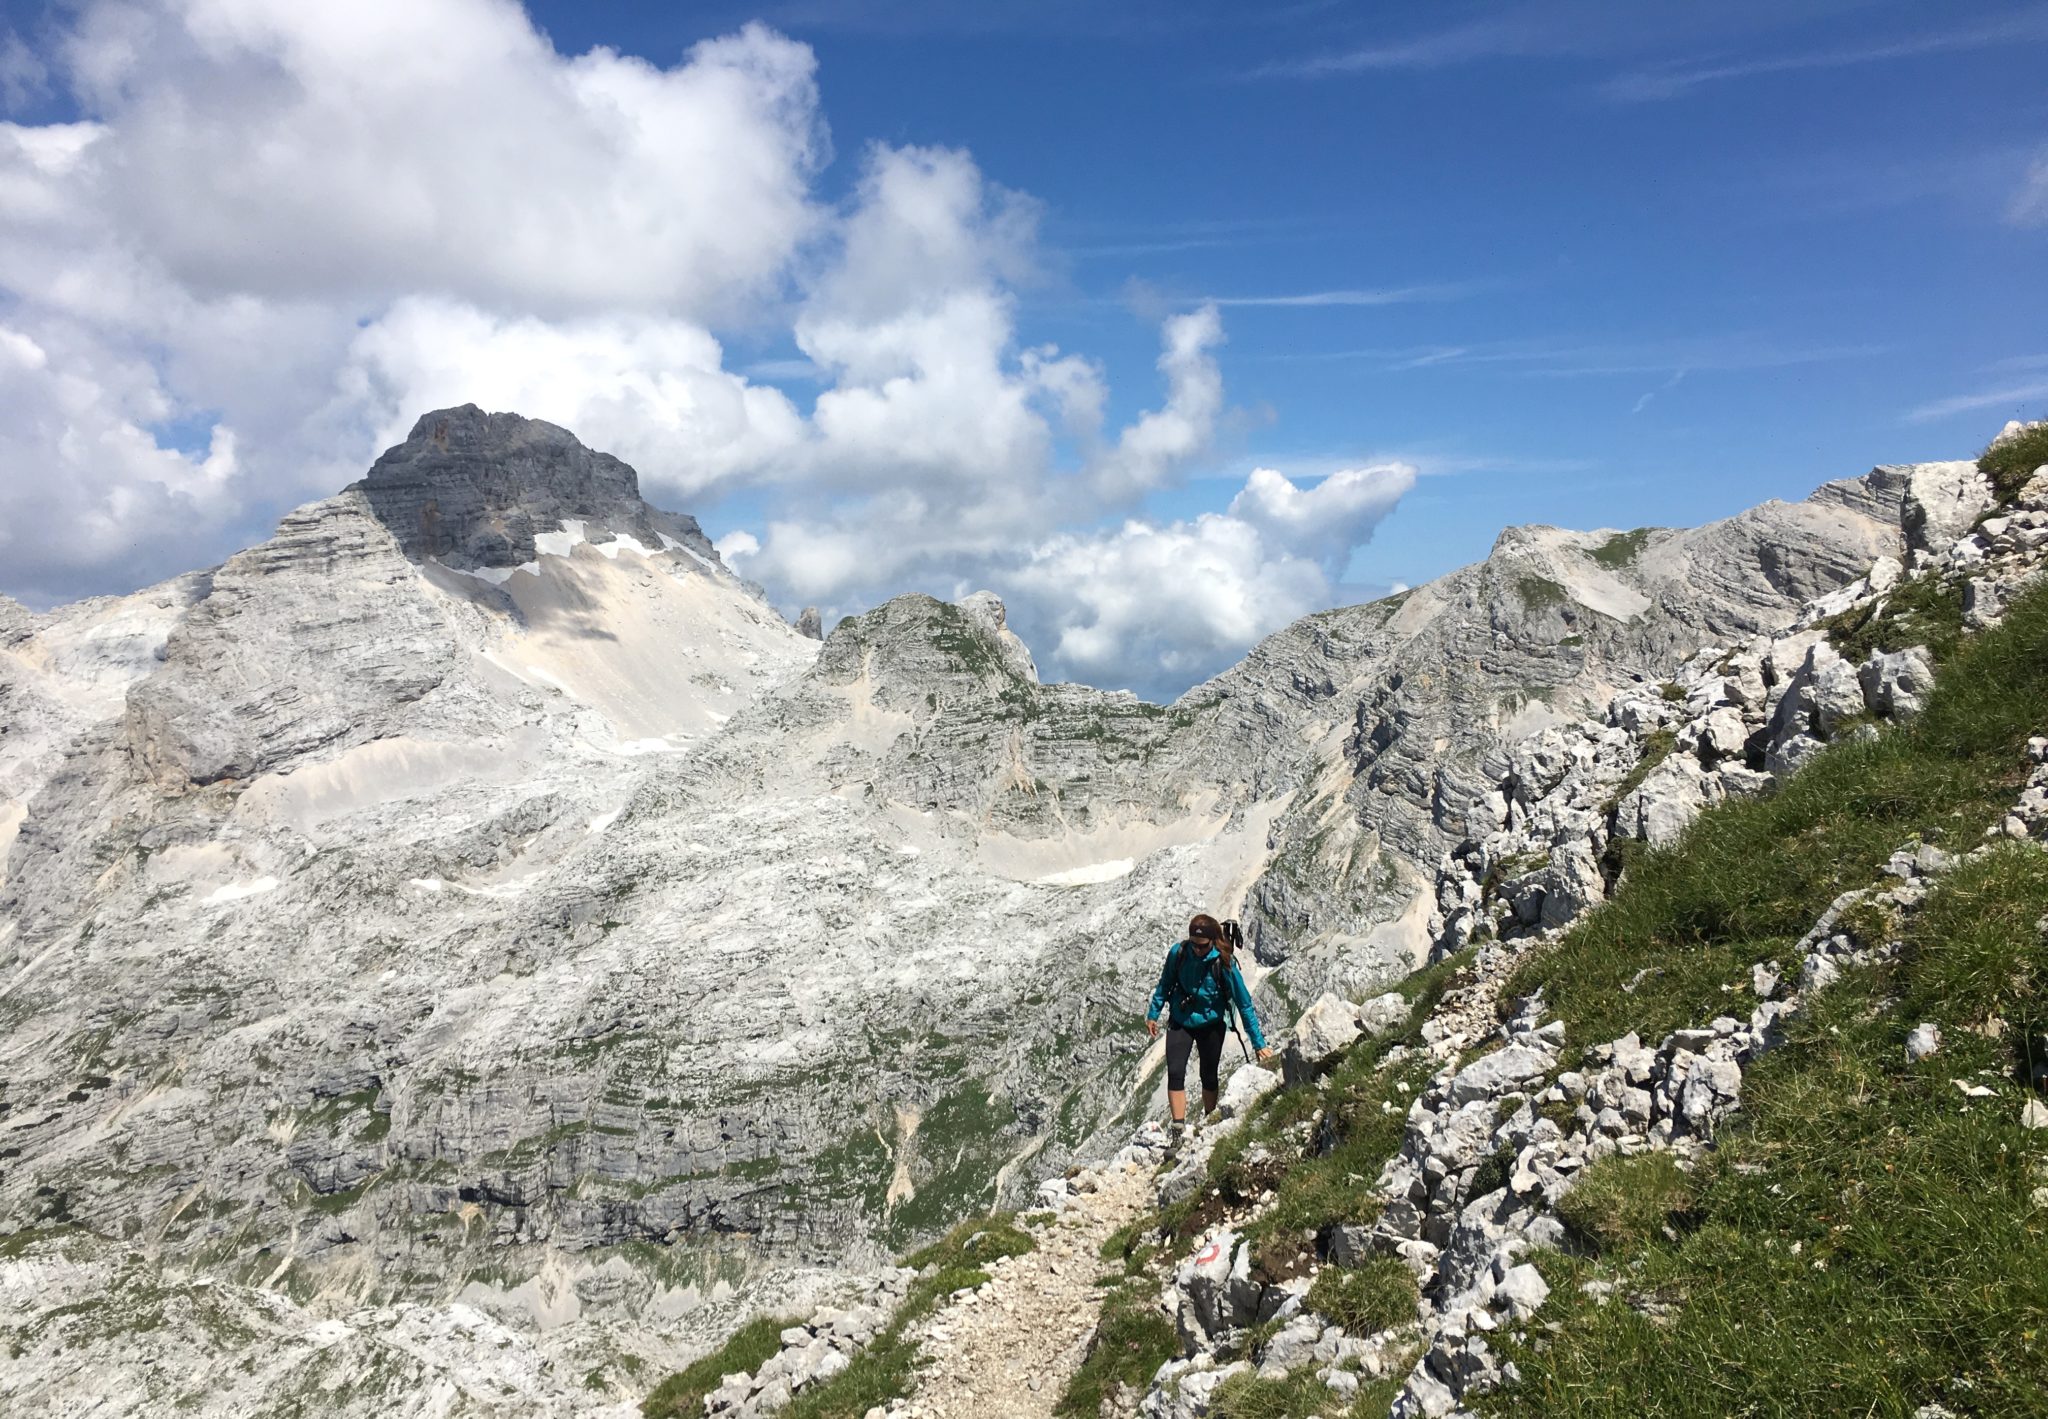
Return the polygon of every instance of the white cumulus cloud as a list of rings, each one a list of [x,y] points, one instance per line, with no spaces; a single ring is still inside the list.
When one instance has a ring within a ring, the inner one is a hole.
[[[161,5],[99,4],[89,8],[69,51],[75,83],[106,125],[78,176],[96,213],[146,244],[149,256],[180,284],[202,293],[376,300],[394,290],[434,290],[477,301],[556,311],[638,305],[706,318],[771,285],[815,220],[808,179],[824,154],[811,50],[758,26],[700,45],[670,70],[603,49],[562,57],[517,5],[498,0],[354,0],[345,6],[258,0],[169,0]]]
[[[1390,463],[1334,472],[1312,487],[1302,488],[1274,469],[1256,468],[1228,508],[1231,515],[1258,529],[1268,544],[1321,563],[1338,573],[1354,547],[1367,541],[1375,527],[1413,485],[1418,471],[1409,464]]]
[[[375,428],[380,446],[399,441],[421,411],[467,402],[550,420],[635,466],[649,495],[688,498],[773,461],[805,438],[802,416],[777,388],[750,383],[724,369],[720,343],[700,326],[655,315],[622,314],[549,321],[530,316],[499,316],[438,297],[406,297],[356,337],[342,377],[347,393]]]
[[[958,148],[874,145],[856,154],[857,182],[841,202],[817,190],[831,155],[812,50],[759,24],[695,46],[666,66],[604,48],[564,55],[514,0],[77,0],[64,31],[34,52],[13,41],[0,81],[70,105],[72,121],[0,128],[0,589],[38,601],[130,587],[216,559],[260,537],[283,509],[351,482],[426,409],[469,401],[552,420],[638,467],[651,496],[681,510],[741,489],[766,512],[720,539],[725,553],[783,603],[856,611],[903,590],[1002,590],[1055,671],[1167,689],[1329,597],[1344,560],[1408,486],[1400,468],[1350,470],[1306,487],[1261,469],[1226,512],[1162,524],[1136,514],[1212,452],[1227,412],[1215,305],[1163,319],[1153,405],[1112,428],[1106,373],[1094,359],[1021,337],[1018,294],[1040,278],[1039,203],[992,180]],[[726,340],[780,330],[800,355],[728,369]],[[758,377],[801,378],[796,400]]]

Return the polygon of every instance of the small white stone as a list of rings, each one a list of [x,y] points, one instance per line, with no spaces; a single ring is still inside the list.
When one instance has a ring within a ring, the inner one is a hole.
[[[1905,1052],[1909,1063],[1916,1063],[1933,1056],[1939,1051],[1942,1043],[1942,1033],[1933,1022],[1923,1022],[1910,1031],[1905,1042]]]

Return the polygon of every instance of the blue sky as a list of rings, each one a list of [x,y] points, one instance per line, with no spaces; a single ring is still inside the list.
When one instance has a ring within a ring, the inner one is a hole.
[[[1971,455],[2005,419],[2048,417],[2048,194],[2015,212],[2030,166],[2048,154],[2048,6],[1826,4],[1716,5],[1710,18],[1637,5],[1208,7],[1190,24],[1164,5],[1105,20],[1086,6],[1020,6],[986,29],[948,16],[960,7],[852,3],[765,13],[818,51],[835,142],[843,153],[870,139],[967,145],[990,175],[1043,200],[1053,269],[1027,302],[1026,332],[1103,354],[1140,401],[1154,340],[1129,311],[1159,301],[1415,291],[1412,302],[1226,307],[1225,381],[1246,425],[1205,478],[1159,500],[1174,511],[1216,503],[1251,462],[1304,471],[1396,455],[1441,472],[1405,498],[1352,568],[1361,580],[1418,582],[1482,555],[1504,523],[1586,526],[1696,523],[1884,462]],[[625,5],[589,4],[535,12],[568,43],[685,40],[694,33]],[[1932,417],[1945,400],[1986,402]]]
[[[34,601],[134,584],[256,539],[281,508],[338,485],[428,397],[518,403],[633,457],[659,501],[695,512],[786,610],[811,599],[850,612],[894,591],[994,585],[1054,671],[1168,695],[1310,605],[1424,580],[1482,555],[1504,524],[1692,524],[1885,462],[1972,455],[2006,419],[2048,416],[2048,4],[1356,5],[818,3],[756,6],[377,0],[322,14],[250,0],[226,41],[203,0],[159,0],[150,44],[129,43],[101,0],[55,8],[9,0],[0,81],[45,205],[0,212],[0,327],[33,342],[36,375],[89,374],[112,426],[87,428],[51,385],[0,383],[0,513],[52,497],[37,460],[115,449],[63,481],[105,537],[46,566],[0,538],[0,588]],[[556,183],[521,169],[520,115],[601,47],[644,60],[676,91],[730,59],[748,91],[647,110],[663,140],[702,137],[702,156],[666,168],[595,124],[587,163],[611,203],[644,187],[680,255],[608,249],[606,235],[564,236],[555,269],[466,269],[494,231],[556,220],[584,176],[573,147]],[[1107,443],[1162,408],[1187,437],[1105,494],[1068,496],[1115,454],[1057,433],[1059,395],[1027,353],[1048,344],[1087,363]],[[874,353],[908,315],[993,310],[990,383],[946,393],[952,345]],[[1116,584],[1242,548],[1243,582],[1198,619],[1122,602]],[[405,92],[377,80],[426,47],[473,94],[408,131]],[[873,402],[904,359],[922,393],[848,443],[824,410],[843,391]],[[1212,309],[1221,326],[1174,375],[1154,370],[1175,320]],[[1010,392],[1039,412],[984,455],[976,400]],[[985,527],[863,568],[865,552],[986,507]],[[219,140],[271,123],[279,145],[309,135],[282,177]],[[405,242],[340,228],[389,199],[429,209]],[[319,126],[298,94],[362,90],[366,120]],[[886,456],[952,419],[962,431],[915,470]],[[140,269],[135,306],[115,312],[77,296]],[[169,167],[165,196],[133,200],[105,176]],[[1312,497],[1325,474],[1385,466],[1405,471]],[[625,418],[602,394],[643,376],[652,392]],[[82,161],[50,159],[72,120],[90,127]],[[710,427],[701,411],[743,398],[752,416]],[[1260,466],[1292,480],[1263,500],[1246,490]],[[105,249],[73,269],[52,266],[58,244]],[[1023,482],[1011,547],[997,504]],[[273,205],[265,183],[310,189]]]

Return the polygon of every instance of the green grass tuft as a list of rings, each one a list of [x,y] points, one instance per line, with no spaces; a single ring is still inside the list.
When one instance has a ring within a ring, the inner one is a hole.
[[[1364,1337],[1415,1321],[1418,1298],[1417,1284],[1405,1261],[1393,1256],[1374,1256],[1356,1268],[1327,1265],[1318,1272],[1305,1300],[1308,1308],[1331,1319],[1353,1336]]]
[[[701,1419],[705,1398],[719,1387],[725,1374],[741,1372],[751,1373],[780,1350],[779,1332],[799,1322],[786,1318],[760,1317],[741,1327],[715,1351],[663,1380],[640,1404],[642,1419]]]
[[[1532,614],[1548,609],[1560,608],[1571,603],[1571,597],[1563,585],[1551,579],[1533,575],[1526,575],[1516,579],[1515,589],[1525,611]]]
[[[1591,552],[1591,557],[1598,565],[1611,570],[1619,570],[1634,563],[1640,555],[1655,529],[1644,527],[1613,536]]]
[[[1578,1240],[1602,1253],[1647,1244],[1690,1210],[1695,1199],[1695,1183],[1666,1151],[1652,1151],[1630,1157],[1614,1155],[1591,1164],[1557,1206],[1558,1214]]]
[[[1642,786],[1652,772],[1674,752],[1676,747],[1676,733],[1668,729],[1658,729],[1645,736],[1637,762],[1611,794],[1605,806],[1610,810],[1622,800]]]
[[[1833,647],[1847,660],[1860,663],[1874,650],[1897,651],[1916,645],[1926,646],[1939,665],[1952,655],[1963,637],[1962,585],[1929,575],[1906,580],[1886,596],[1838,614],[1821,623]]]
[[[2024,430],[2014,437],[1995,442],[1978,459],[1978,468],[1991,482],[2000,503],[2013,502],[2035,470],[2048,464],[2048,423],[2038,423]]]
[[[1106,1293],[1086,1358],[1070,1380],[1055,1409],[1056,1414],[1084,1419],[1097,1419],[1105,1403],[1127,1385],[1142,1391],[1161,1364],[1179,1354],[1179,1342],[1173,1324],[1159,1312],[1154,1300],[1154,1288],[1142,1277]]]
[[[1351,1419],[1382,1419],[1402,1389],[1402,1376],[1363,1381],[1355,1399],[1347,1404],[1320,1380],[1314,1368],[1305,1368],[1281,1378],[1269,1379],[1250,1373],[1235,1375],[1217,1387],[1208,1412],[1212,1419],[1308,1419],[1312,1416],[1347,1416]]]

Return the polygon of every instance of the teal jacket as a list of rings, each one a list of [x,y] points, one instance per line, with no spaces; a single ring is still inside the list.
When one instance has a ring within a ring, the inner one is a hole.
[[[1258,1016],[1238,966],[1232,962],[1224,982],[1219,982],[1213,966],[1220,954],[1213,947],[1198,959],[1190,943],[1183,941],[1170,947],[1147,1014],[1148,1021],[1159,1019],[1162,1009],[1171,1004],[1169,1024],[1185,1029],[1199,1029],[1224,1020],[1233,1003],[1255,1050],[1267,1047]]]

